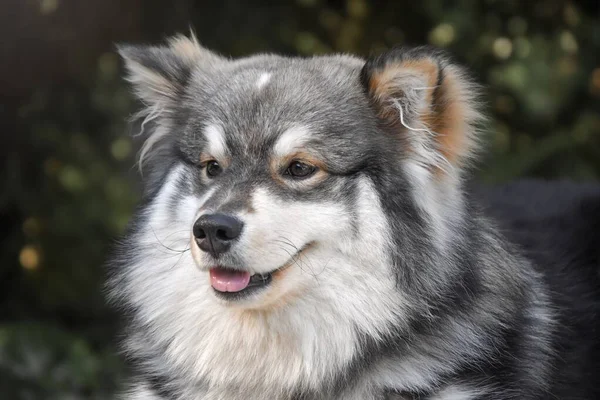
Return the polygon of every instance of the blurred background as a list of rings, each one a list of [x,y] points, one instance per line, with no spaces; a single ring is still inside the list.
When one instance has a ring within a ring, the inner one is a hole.
[[[91,0],[3,0],[0,15],[0,134],[0,399],[108,399],[125,369],[116,354],[117,322],[103,300],[104,263],[112,244],[122,232],[138,199],[139,174],[134,166],[138,143],[132,141],[126,120],[136,107],[122,78],[122,64],[114,51],[116,42],[157,43],[168,35],[194,28],[202,44],[232,57],[268,50],[295,56],[348,51],[366,56],[400,44],[431,44],[449,49],[485,86],[486,109],[491,118],[488,128],[488,146],[484,161],[476,172],[481,180],[494,183],[526,176],[592,181],[600,179],[600,9],[598,1],[443,0],[398,1],[338,0],[251,1],[245,0],[193,1]]]

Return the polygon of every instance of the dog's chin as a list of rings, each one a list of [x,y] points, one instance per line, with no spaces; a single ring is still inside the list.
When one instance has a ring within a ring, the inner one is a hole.
[[[287,279],[291,279],[288,273],[291,269],[296,268],[294,264],[304,255],[313,244],[309,243],[303,247],[280,266],[264,273],[252,273],[243,266],[223,265],[217,260],[207,260],[198,248],[192,243],[192,255],[201,272],[207,274],[210,283],[212,295],[222,304],[228,306],[255,309],[273,308],[284,305],[293,297],[292,293],[297,292],[291,282],[283,282]]]

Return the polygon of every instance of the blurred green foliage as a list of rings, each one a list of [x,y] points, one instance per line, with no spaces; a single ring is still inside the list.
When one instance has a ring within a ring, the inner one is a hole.
[[[218,2],[195,2],[187,0],[143,2],[139,0],[70,2],[59,0],[23,1],[9,0],[6,13],[16,20],[3,26],[3,37],[15,39],[3,49],[2,59],[10,61],[3,85],[1,116],[3,132],[0,208],[0,397],[14,399],[109,399],[125,369],[115,354],[116,318],[105,304],[102,292],[105,262],[112,242],[121,234],[138,199],[138,175],[134,167],[137,144],[131,141],[126,120],[136,106],[120,76],[121,64],[113,50],[113,41],[155,42],[174,32],[187,32],[192,25],[203,44],[226,55],[239,56],[261,51],[306,55],[334,52],[351,52],[366,56],[397,45],[428,43],[446,48],[467,66],[485,88],[486,108],[490,118],[486,134],[488,145],[478,177],[491,183],[527,176],[597,180],[600,176],[600,13],[597,1],[425,0],[418,2],[350,0],[300,0],[285,2],[226,0]]]

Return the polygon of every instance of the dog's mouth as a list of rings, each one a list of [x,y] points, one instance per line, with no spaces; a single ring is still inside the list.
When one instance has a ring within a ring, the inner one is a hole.
[[[256,273],[251,275],[248,271],[234,269],[223,266],[217,266],[210,268],[209,272],[211,285],[215,292],[221,297],[230,300],[240,298],[267,287],[273,281],[273,275],[278,273],[286,269],[294,263],[303,252],[309,248],[312,244],[312,242],[304,246],[297,252],[282,266],[270,272],[262,274]]]
[[[251,275],[248,271],[235,270],[224,267],[217,266],[210,269],[210,278],[212,287],[217,291],[223,293],[235,293],[243,291],[253,287],[259,287],[268,285],[272,279],[272,275],[275,271],[265,274],[255,274]]]

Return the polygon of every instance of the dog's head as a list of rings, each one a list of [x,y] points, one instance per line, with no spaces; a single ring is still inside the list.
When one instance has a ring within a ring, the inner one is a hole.
[[[461,214],[460,175],[475,146],[474,125],[479,117],[474,106],[474,90],[457,67],[447,61],[446,57],[430,49],[397,49],[366,61],[348,56],[313,57],[304,59],[262,55],[236,60],[226,59],[201,47],[194,38],[175,37],[165,46],[125,46],[120,48],[136,94],[145,106],[140,115],[145,142],[140,159],[148,183],[146,193],[151,203],[144,234],[151,250],[168,252],[179,243],[179,248],[189,249],[199,273],[212,289],[206,294],[224,306],[259,309],[283,306],[315,289],[329,291],[375,290],[403,274],[394,258],[401,249],[411,250],[402,264],[420,262],[417,248],[443,248],[450,237],[454,217]]]
[[[348,56],[301,58],[261,55],[235,60],[226,59],[201,47],[194,38],[175,37],[165,46],[125,46],[120,49],[137,96],[144,106],[137,118],[144,142],[140,156],[145,184],[145,200],[118,252],[111,293],[134,310],[135,335],[130,336],[129,350],[146,355],[149,369],[187,375],[218,386],[255,388],[260,398],[265,390],[294,392],[299,385],[312,391],[365,354],[373,354],[362,346],[383,341],[437,307],[431,297],[451,295],[461,284],[457,263],[450,262],[454,249],[465,246],[461,184],[463,172],[476,147],[475,126],[481,116],[476,112],[474,89],[458,67],[437,51],[425,48],[396,49],[366,61]]]

